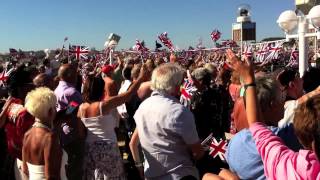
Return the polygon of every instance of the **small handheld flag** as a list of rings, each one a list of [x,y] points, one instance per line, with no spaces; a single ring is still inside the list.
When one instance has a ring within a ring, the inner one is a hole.
[[[74,46],[69,46],[69,53],[75,55],[76,59],[80,60],[81,59],[86,59],[84,60],[88,59],[89,48],[88,46],[80,46],[72,45]]]

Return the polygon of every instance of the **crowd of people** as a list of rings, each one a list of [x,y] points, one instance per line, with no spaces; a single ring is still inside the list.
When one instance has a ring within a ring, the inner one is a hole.
[[[113,54],[113,60],[78,60],[61,56],[56,58],[34,61],[10,61],[1,67],[2,74],[11,70],[9,77],[2,79],[1,88],[2,110],[0,116],[0,173],[1,179],[77,179],[103,179],[107,180],[124,179],[184,180],[245,179],[320,179],[320,87],[320,69],[310,67],[301,77],[297,69],[280,66],[270,69],[258,66],[249,58],[239,58],[232,50],[228,49],[218,54],[201,53],[190,56],[188,60],[181,60],[178,55],[173,53],[163,56],[151,56],[147,57],[119,52]],[[202,142],[209,136],[228,141],[224,159],[212,155]],[[119,147],[120,141],[124,141],[124,147]]]

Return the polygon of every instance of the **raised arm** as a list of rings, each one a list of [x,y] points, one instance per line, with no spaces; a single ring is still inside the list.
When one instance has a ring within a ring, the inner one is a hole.
[[[9,97],[4,105],[2,109],[2,112],[0,114],[0,127],[1,129],[4,125],[6,120],[7,114],[8,109],[11,104],[13,99],[10,97]]]
[[[258,122],[260,112],[257,100],[255,86],[250,85],[246,88],[245,92],[246,108],[246,113],[249,126],[258,151],[261,156],[264,166],[265,175],[269,179],[275,179],[280,178],[280,173],[285,180],[288,174],[293,172],[286,172],[287,166],[296,166],[296,164],[291,164],[286,164],[291,162],[286,159],[294,154],[294,152],[284,145],[280,138],[275,135],[263,124]],[[238,72],[243,80],[244,80],[245,86],[254,82],[254,78],[252,68],[250,63],[241,61],[236,57],[232,51],[228,50],[227,55],[229,63],[234,70]]]
[[[227,58],[227,62],[234,70],[235,71],[239,73],[244,83],[245,89],[246,110],[246,113],[249,126],[253,124],[258,121],[259,116],[260,118],[259,111],[260,113],[259,108],[257,101],[256,91],[255,84],[255,80],[253,68],[251,63],[247,58],[246,61],[241,61],[229,48],[226,53]]]
[[[140,86],[140,84],[146,80],[149,74],[147,71],[147,70],[144,65],[143,65],[140,71],[140,73],[138,79],[134,82],[132,84],[128,90],[129,91],[127,91],[116,96],[111,97],[108,99],[102,102],[102,108],[103,114],[107,113],[108,112],[112,109],[117,107],[126,102],[129,101],[133,94],[135,94]]]

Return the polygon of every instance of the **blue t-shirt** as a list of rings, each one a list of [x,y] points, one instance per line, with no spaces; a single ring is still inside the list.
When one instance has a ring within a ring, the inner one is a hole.
[[[256,146],[251,133],[248,129],[243,129],[234,136],[229,143],[226,153],[226,158],[229,165],[231,171],[236,173],[241,179],[252,179],[261,180],[265,179],[263,163],[260,155],[257,150]],[[283,128],[273,127],[268,127],[272,132],[280,137],[289,148],[295,151],[297,151],[302,148],[301,144],[298,141],[294,133],[293,125],[289,123],[289,125]]]

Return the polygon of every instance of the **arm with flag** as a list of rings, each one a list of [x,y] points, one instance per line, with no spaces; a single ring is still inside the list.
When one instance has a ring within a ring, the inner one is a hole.
[[[165,33],[160,34],[158,37],[161,42],[168,48],[169,48],[170,51],[174,51],[174,47],[172,42],[168,37],[168,36],[167,32],[163,32]]]
[[[140,40],[136,39],[136,43],[134,47],[134,50],[139,52],[142,60],[143,62],[143,58],[149,50],[149,49],[144,46],[144,41],[140,42]]]

